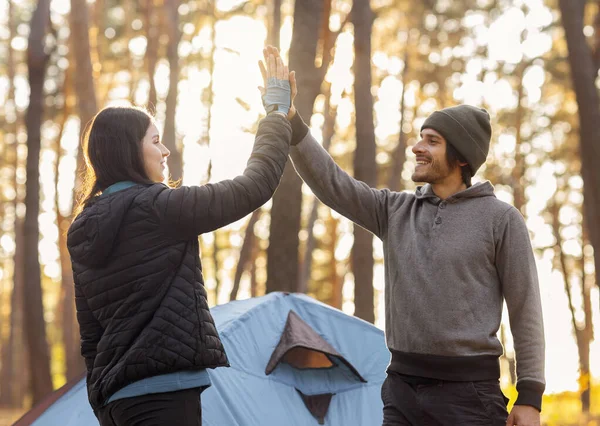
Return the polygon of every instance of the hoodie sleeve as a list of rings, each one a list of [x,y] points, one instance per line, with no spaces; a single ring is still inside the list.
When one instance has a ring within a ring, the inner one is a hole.
[[[161,224],[169,235],[178,238],[187,239],[206,232],[210,232],[240,219],[257,209],[272,197],[281,179],[287,159],[291,137],[291,127],[289,122],[282,114],[270,114],[260,122],[251,155],[243,174],[233,179],[200,186],[185,186],[175,189],[165,189],[156,196],[153,203]]]
[[[542,397],[545,387],[544,369],[545,353],[545,342],[540,293],[536,265],[528,232],[524,219],[516,209],[511,207],[504,215],[497,226],[496,261],[496,266],[509,314],[510,325],[514,340],[517,370],[517,389],[519,394],[515,405],[529,405],[541,410]]]
[[[352,177],[340,168],[324,148],[313,137],[300,116],[296,114],[292,119],[293,134],[290,155],[296,170],[302,179],[311,189],[318,199],[328,206],[381,239],[387,231],[387,220],[390,191],[386,189],[382,190],[371,188],[367,184]]]
[[[89,306],[86,298],[80,286],[76,282],[75,287],[75,298],[77,315],[77,319],[79,324],[81,341],[81,353],[84,358],[88,373],[91,373],[97,353],[97,345],[103,333],[103,328],[93,314]]]

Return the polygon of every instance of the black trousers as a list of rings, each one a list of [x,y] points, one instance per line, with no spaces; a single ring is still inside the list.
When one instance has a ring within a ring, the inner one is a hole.
[[[458,425],[471,426],[505,426],[508,415],[506,407],[509,400],[503,395],[497,380],[466,382],[437,381],[425,384],[408,383],[401,375],[388,370],[388,375],[382,386],[382,398],[384,406],[383,426],[454,426]]]
[[[179,391],[144,395],[116,400],[103,407],[97,411],[97,416],[101,426],[170,426],[174,425],[183,426],[202,426],[200,400],[201,388],[192,388]]]

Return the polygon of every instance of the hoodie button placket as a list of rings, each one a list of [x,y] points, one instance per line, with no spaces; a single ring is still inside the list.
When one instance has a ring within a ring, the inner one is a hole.
[[[443,221],[441,215],[441,210],[445,209],[447,203],[443,201],[442,201],[438,204],[438,208],[437,215],[434,220],[435,225],[439,226],[442,222]]]

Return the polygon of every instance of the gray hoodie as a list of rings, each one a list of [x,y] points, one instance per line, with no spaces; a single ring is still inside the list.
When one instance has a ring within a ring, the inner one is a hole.
[[[298,173],[322,202],[383,240],[385,271],[385,328],[387,343],[392,355],[390,369],[406,375],[461,381],[496,379],[500,376],[498,357],[504,352],[497,335],[501,321],[503,300],[507,303],[516,352],[519,397],[516,404],[541,407],[541,397],[545,388],[544,371],[544,335],[538,278],[527,227],[521,214],[513,207],[497,199],[489,182],[477,184],[444,200],[436,196],[429,184],[418,188],[414,194],[375,189],[353,178],[339,168],[326,151],[308,134],[289,152]],[[297,118],[292,124],[295,133],[302,130]]]

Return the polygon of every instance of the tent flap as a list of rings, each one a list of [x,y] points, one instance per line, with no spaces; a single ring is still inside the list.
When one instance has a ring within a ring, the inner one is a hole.
[[[281,362],[287,363],[298,369],[323,368],[335,368],[338,364],[330,358],[334,358],[342,362],[358,380],[364,383],[367,382],[360,374],[354,366],[347,360],[296,313],[292,310],[290,310],[279,342],[272,354],[265,370],[266,375],[270,375]]]
[[[331,400],[333,396],[331,393],[315,395],[304,395],[300,390],[296,389],[302,398],[306,406],[314,417],[317,419],[320,425],[325,425],[325,417],[328,411]]]

